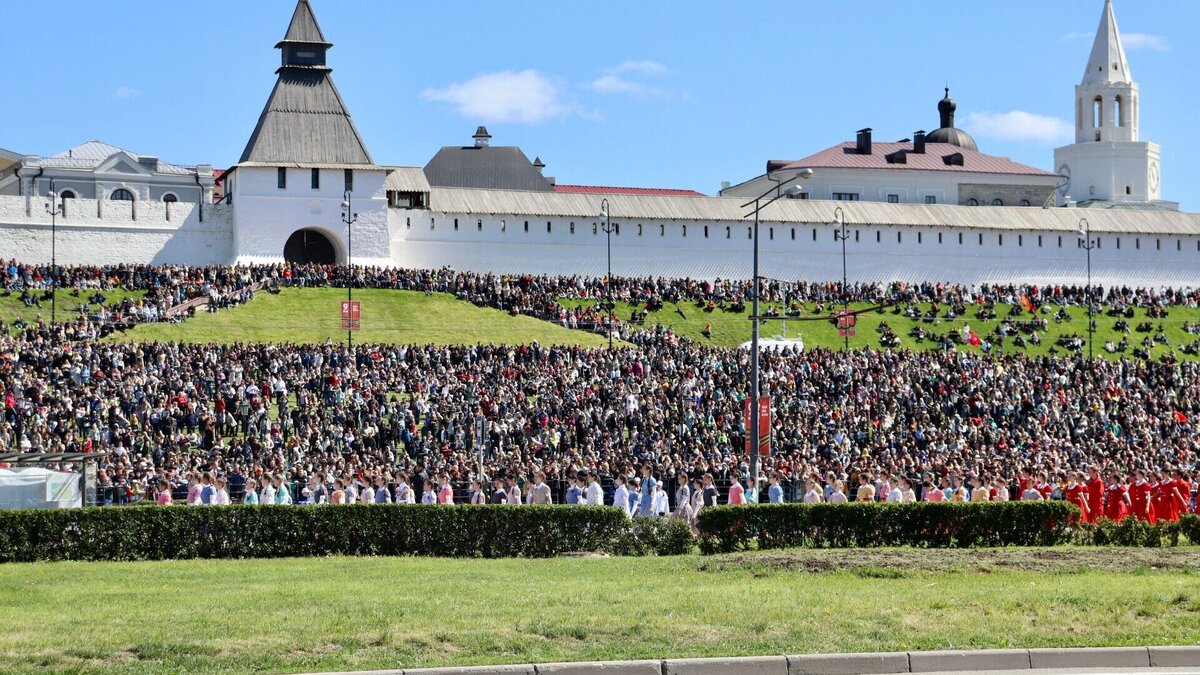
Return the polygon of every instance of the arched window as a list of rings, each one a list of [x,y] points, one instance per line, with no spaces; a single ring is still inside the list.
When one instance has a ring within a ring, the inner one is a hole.
[[[174,203],[178,202],[178,197],[173,193],[165,193],[162,197],[162,201],[166,203]]]
[[[660,224],[660,236],[665,236],[665,224]]]
[[[455,218],[454,221],[454,229],[456,232],[459,228],[459,222],[457,218]]]
[[[1032,205],[1031,204],[1029,200],[1024,199],[1020,201],[1020,206],[1024,207],[1028,207]]]
[[[997,198],[992,200],[992,206],[1003,206],[1003,202],[1001,199]]]
[[[114,191],[110,196],[110,200],[115,201],[134,201],[133,193],[126,189],[122,188]]]
[[[978,206],[979,204],[978,200],[974,198],[969,198],[966,202],[967,207],[968,206]]]
[[[483,223],[481,219],[477,219],[477,231],[481,232],[483,229]]]
[[[1096,96],[1093,102],[1093,127],[1097,129],[1103,127],[1103,104],[1102,97]]]
[[[640,222],[637,226],[637,232],[638,236],[642,236],[643,232],[643,226]]]
[[[71,190],[62,190],[59,195],[62,200],[69,199],[74,199],[78,197],[75,192]]]
[[[1118,127],[1125,126],[1125,120],[1122,111],[1122,97],[1117,95],[1113,103],[1112,116],[1113,126]]]
[[[572,220],[569,224],[569,231],[571,235],[575,234],[575,224]]]

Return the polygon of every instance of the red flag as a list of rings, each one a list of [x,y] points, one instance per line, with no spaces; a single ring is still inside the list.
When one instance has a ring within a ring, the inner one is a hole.
[[[969,333],[967,341],[968,344],[976,347],[981,346],[981,338],[973,331],[969,330],[968,333]]]
[[[1021,304],[1026,311],[1033,313],[1035,309],[1027,294],[1022,294],[1020,297]]]
[[[1187,423],[1189,418],[1182,412],[1178,410],[1174,412],[1175,419],[1178,423],[1183,424]]]

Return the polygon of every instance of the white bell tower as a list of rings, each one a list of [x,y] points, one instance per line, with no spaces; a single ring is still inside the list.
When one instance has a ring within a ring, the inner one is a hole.
[[[1111,0],[1106,0],[1084,76],[1075,89],[1075,144],[1055,149],[1055,166],[1065,182],[1057,194],[1060,206],[1069,198],[1078,203],[1093,201],[1140,203],[1160,201],[1160,148],[1156,144],[1139,141],[1139,87],[1132,78],[1115,17]]]

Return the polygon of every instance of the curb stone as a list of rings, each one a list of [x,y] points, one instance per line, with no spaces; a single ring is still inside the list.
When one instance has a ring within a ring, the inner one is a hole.
[[[661,675],[663,666],[662,661],[654,660],[626,661],[539,664],[535,666],[537,675]]]
[[[910,673],[909,657],[908,653],[860,653],[858,654],[817,654],[792,656],[788,656],[789,675],[857,675],[861,673],[881,674],[890,673]]]
[[[725,675],[732,672],[741,675],[877,675],[903,673],[1028,670],[1034,675],[1039,670],[1053,669],[1122,668],[1200,668],[1200,646],[1050,649],[966,650],[925,652],[823,654],[737,658],[723,658],[620,661],[483,666],[450,668],[361,671],[341,675]]]
[[[1032,669],[1079,668],[1146,668],[1151,666],[1151,662],[1149,649],[1143,647],[1070,649],[1029,649],[1030,660]]]
[[[929,672],[997,670],[1015,670],[1030,669],[1030,655],[1028,650],[1011,649],[1013,650],[977,650],[922,652],[910,652],[910,673]]]
[[[681,659],[664,661],[662,675],[726,675],[734,671],[740,675],[788,675],[788,659],[784,656],[770,656],[734,659]]]

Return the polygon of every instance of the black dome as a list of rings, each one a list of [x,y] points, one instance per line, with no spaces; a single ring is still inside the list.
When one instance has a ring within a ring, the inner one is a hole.
[[[954,126],[954,117],[957,107],[956,103],[949,95],[949,89],[945,88],[945,97],[939,101],[938,106],[941,127],[926,136],[926,143],[942,143],[952,145],[973,151],[978,151],[978,147],[974,139],[966,132]]]
[[[973,151],[978,151],[978,147],[974,139],[966,132],[960,129],[951,127],[938,129],[926,136],[926,143],[943,143],[952,145]]]

